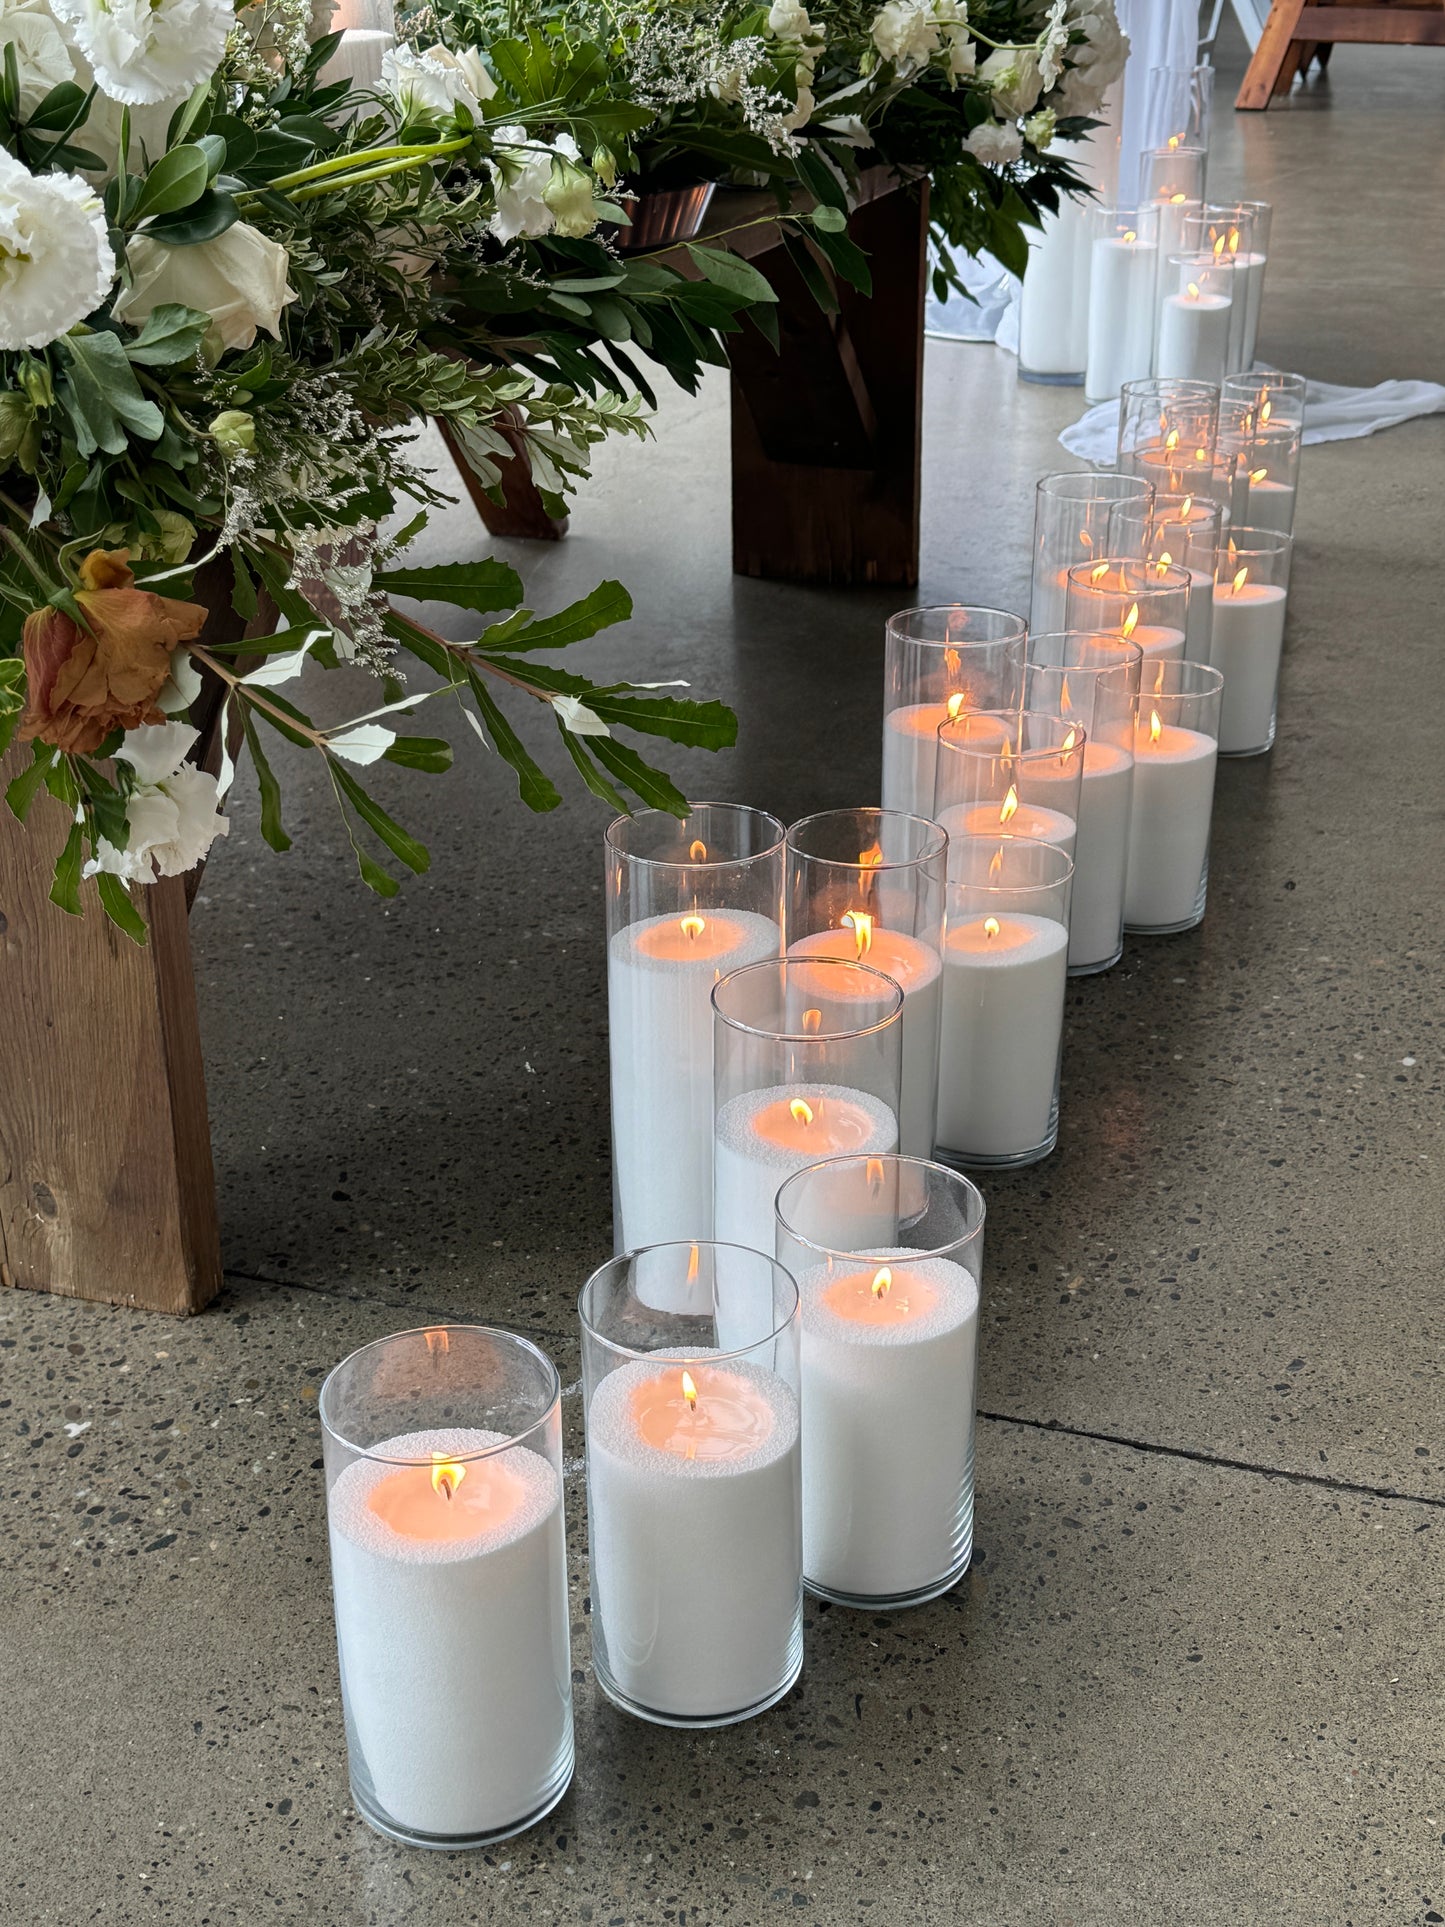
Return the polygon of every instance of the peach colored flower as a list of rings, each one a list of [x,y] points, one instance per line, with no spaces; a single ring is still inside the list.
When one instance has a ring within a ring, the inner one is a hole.
[[[155,700],[170,674],[172,653],[180,643],[197,638],[208,615],[202,606],[167,598],[135,586],[126,551],[94,551],[82,561],[76,599],[89,629],[79,627],[70,615],[53,607],[35,611],[25,620],[23,642],[29,702],[19,733],[23,740],[38,739],[70,753],[91,753],[116,728],[132,729],[166,720]]]

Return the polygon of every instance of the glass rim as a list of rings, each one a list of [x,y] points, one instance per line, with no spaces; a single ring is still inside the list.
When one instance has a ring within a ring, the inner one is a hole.
[[[1129,397],[1172,398],[1183,401],[1206,401],[1219,395],[1221,385],[1196,378],[1151,377],[1137,378],[1123,383],[1120,390],[1121,404]]]
[[[1292,549],[1294,538],[1292,533],[1247,524],[1231,525],[1228,541],[1221,546],[1221,562],[1230,551],[1237,554],[1282,555]],[[1253,538],[1247,541],[1239,540],[1241,536]]]
[[[1106,595],[1167,594],[1188,593],[1192,586],[1192,579],[1188,569],[1173,563],[1162,567],[1135,557],[1106,557],[1070,565],[1067,574],[1068,584],[1102,597]],[[1122,581],[1116,586],[1086,581],[1080,572],[1097,570],[1102,562],[1109,570],[1118,570]],[[1123,586],[1123,572],[1127,568],[1153,572],[1137,589]]]
[[[1152,497],[1156,492],[1155,485],[1144,477],[1123,474],[1113,470],[1082,469],[1070,471],[1056,471],[1039,478],[1035,486],[1035,493],[1053,499],[1073,501],[1110,500],[1125,502],[1136,500],[1145,495]],[[1133,484],[1132,488],[1112,497],[1098,486],[1104,483]],[[1065,483],[1089,483],[1089,491],[1080,495],[1054,484]]]
[[[1081,759],[1089,732],[1083,724],[1048,711],[1020,706],[1016,709],[961,712],[959,716],[947,719],[939,727],[937,733],[939,746],[961,755],[973,755],[995,759],[1006,754],[1010,761],[1027,762],[1037,759],[1071,756],[1077,748]],[[978,715],[1004,717],[1020,723],[1029,718],[1054,726],[1061,735],[1073,732],[1078,740],[1066,747],[1059,743],[1001,750],[998,745],[975,744],[951,740],[946,733]]]
[[[931,861],[946,851],[948,838],[937,823],[916,813],[867,805],[812,812],[787,827],[786,850],[813,864],[872,873],[912,869]],[[914,856],[896,859],[883,858],[876,863],[822,856],[802,847],[794,840],[796,833],[831,818],[865,816],[894,820],[917,826],[924,832],[927,846]]]
[[[559,1411],[562,1388],[555,1362],[532,1340],[503,1328],[452,1321],[444,1321],[381,1335],[354,1350],[332,1367],[324,1379],[318,1395],[318,1411],[324,1434],[356,1456],[383,1464],[430,1466],[434,1458],[386,1453],[358,1445],[340,1432],[327,1413],[327,1393],[340,1374],[368,1353],[413,1338],[425,1339],[433,1332],[465,1333],[493,1338],[528,1354],[542,1365],[550,1390],[544,1410],[526,1428],[491,1446],[447,1454],[456,1463],[475,1463],[521,1445],[549,1421],[554,1411]]]
[[[1086,640],[1110,651],[1112,660],[1095,664],[1075,664],[1044,662],[1031,658],[1025,665],[1025,674],[1040,671],[1066,676],[1071,674],[1097,676],[1128,668],[1144,661],[1142,646],[1122,637],[1116,630],[1070,630],[1042,632],[1033,641],[1074,638]]]
[[[1148,692],[1141,691],[1139,700],[1141,711],[1147,702],[1151,705],[1159,701],[1190,701],[1208,697],[1222,691],[1225,681],[1225,673],[1213,665],[1185,658],[1168,660],[1162,665],[1168,673],[1168,680],[1195,681],[1200,685],[1194,688],[1155,689]]]
[[[1012,895],[1058,889],[1071,882],[1075,871],[1074,860],[1058,845],[1041,839],[1015,835],[1006,832],[998,834],[964,833],[952,839],[951,851],[960,851],[967,845],[1004,844],[1050,852],[1052,860],[1063,865],[1062,873],[1052,878],[1012,883],[1001,878],[996,882],[977,882],[955,876],[951,869],[948,881],[949,892],[965,889],[1008,893]]]
[[[774,1201],[774,1221],[799,1245],[824,1254],[860,1257],[876,1255],[868,1252],[847,1251],[844,1247],[825,1244],[796,1230],[784,1215],[783,1200],[791,1188],[817,1173],[846,1165],[884,1164],[927,1171],[947,1178],[950,1188],[961,1188],[977,1208],[977,1222],[965,1235],[947,1246],[909,1252],[909,1256],[922,1260],[940,1256],[980,1237],[985,1227],[987,1204],[981,1189],[965,1174],[935,1160],[902,1153],[843,1153],[816,1161],[790,1174],[779,1188]]]
[[[905,999],[903,990],[894,979],[875,967],[854,960],[807,956],[795,957],[784,956],[757,960],[724,974],[713,987],[709,998],[716,1018],[739,1033],[781,1043],[819,1045],[877,1035],[899,1020]],[[841,969],[864,974],[877,980],[891,995],[892,1007],[886,1014],[868,1023],[847,1029],[810,1032],[793,1032],[763,1028],[729,1015],[718,1003],[719,994],[727,984],[754,971],[788,969]]]
[[[674,822],[680,821],[670,812],[659,808],[649,807],[618,815],[610,821],[604,833],[604,839],[607,849],[630,864],[674,870],[703,869],[721,869],[746,866],[772,855],[786,840],[786,826],[772,813],[751,805],[699,799],[689,804],[689,813],[702,809],[728,811],[772,825],[778,834],[765,847],[745,855],[717,858],[705,857],[699,860],[644,856],[627,849],[619,838],[623,826],[635,824],[648,817],[665,817]]]
[[[724,1349],[709,1346],[695,1354],[677,1353],[674,1360],[681,1365],[696,1360],[710,1365],[744,1359],[780,1338],[799,1318],[800,1296],[795,1276],[774,1255],[725,1241],[706,1239],[662,1240],[613,1255],[590,1273],[578,1293],[578,1315],[584,1334],[619,1357],[643,1361],[658,1359],[659,1350],[634,1348],[604,1334],[589,1314],[587,1298],[600,1279],[613,1269],[628,1265],[651,1252],[671,1250],[697,1252],[701,1250],[735,1252],[771,1266],[775,1288],[779,1276],[787,1282],[792,1294],[791,1308],[781,1322],[772,1325],[768,1333],[741,1346]]]
[[[1012,611],[991,606],[952,602],[914,605],[895,612],[885,620],[885,638],[894,638],[918,647],[939,648],[962,648],[1003,645],[1028,636],[1027,620]],[[899,626],[910,617],[957,611],[965,611],[972,615],[995,617],[1005,622],[1018,625],[1016,633],[975,639],[948,637],[930,638],[906,634]]]
[[[1226,505],[1212,497],[1182,489],[1169,491],[1156,491],[1150,514],[1150,521],[1157,526],[1177,526],[1190,531],[1196,527],[1205,532],[1212,524],[1222,528],[1227,514]],[[1131,501],[1119,504],[1125,523],[1132,526],[1137,517],[1130,512],[1135,506]],[[1168,505],[1181,505],[1190,504],[1189,516],[1168,514]]]

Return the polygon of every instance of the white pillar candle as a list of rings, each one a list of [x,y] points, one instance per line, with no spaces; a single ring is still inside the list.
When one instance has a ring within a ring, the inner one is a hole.
[[[778,1190],[788,1176],[819,1159],[846,1154],[883,1155],[898,1150],[898,1124],[892,1109],[873,1093],[842,1085],[800,1082],[741,1093],[725,1102],[717,1112],[715,1144],[715,1236],[718,1242],[739,1245],[772,1255],[775,1247],[775,1204]]]
[[[560,1479],[547,1459],[521,1445],[479,1460],[468,1456],[505,1442],[499,1433],[447,1428],[397,1436],[345,1467],[329,1493],[330,1541],[340,1664],[352,1741],[382,1812],[407,1830],[450,1837],[478,1836],[521,1822],[545,1804],[570,1760],[571,1707],[565,1548]],[[439,1462],[408,1465],[385,1463],[385,1456]]]
[[[949,928],[945,941],[938,1143],[952,1152],[980,1158],[1003,1158],[1037,1149],[1049,1136],[1059,1061],[1068,934],[1063,924],[1041,916],[1010,911],[995,915],[973,914]]]
[[[960,1531],[970,1523],[979,1290],[974,1276],[960,1263],[891,1247],[854,1266],[810,1268],[798,1278],[802,1316],[803,1430],[803,1570],[808,1581],[826,1593],[867,1599],[898,1598],[945,1578],[958,1563]]]
[[[1295,515],[1296,490],[1293,484],[1271,479],[1265,471],[1258,469],[1249,474],[1244,510],[1239,519],[1243,526],[1268,530],[1282,534],[1292,534]]]
[[[1239,368],[1233,372],[1247,372],[1253,368],[1267,257],[1259,251],[1235,255],[1234,260],[1234,285],[1236,292],[1242,287],[1243,316],[1238,353]]]
[[[941,1003],[941,960],[936,949],[918,938],[886,928],[865,913],[849,913],[867,919],[854,929],[820,932],[789,945],[789,956],[810,956],[862,963],[887,975],[904,993],[900,1016],[902,1064],[899,1118],[899,1148],[904,1155],[928,1158],[932,1155]]]
[[[1215,383],[1221,382],[1227,370],[1232,304],[1229,296],[1201,292],[1193,282],[1183,292],[1166,294],[1162,300],[1155,374],[1161,379],[1197,380]]]
[[[1136,728],[1125,909],[1125,921],[1131,928],[1164,930],[1189,923],[1196,915],[1209,842],[1217,748],[1214,738],[1200,731],[1162,723],[1155,713]]]
[[[678,1719],[720,1718],[744,1712],[771,1698],[788,1678],[800,1636],[800,1422],[797,1396],[779,1375],[747,1360],[710,1365],[703,1354],[688,1353],[686,1370],[655,1355],[612,1370],[594,1390],[586,1417],[593,1596],[611,1681],[624,1696],[647,1710]]]
[[[1057,212],[1044,214],[1040,230],[1028,230],[1028,255],[1020,304],[1018,362],[1021,371],[1034,376],[1080,377],[1087,356],[1088,209],[1066,196]]]
[[[1119,946],[1126,873],[1133,759],[1116,745],[1090,738],[1085,747],[1070,907],[1069,966],[1079,968],[1112,960]]]
[[[1186,631],[1172,625],[1139,623],[1135,613],[1132,620],[1127,620],[1122,629],[1123,638],[1138,645],[1146,661],[1178,661],[1184,657],[1186,648]]]
[[[1153,305],[1157,252],[1155,245],[1123,237],[1103,236],[1092,242],[1086,396],[1091,403],[1117,398],[1123,383],[1149,375],[1153,345]]]
[[[1013,789],[1008,795],[1014,799],[1013,808],[993,803],[955,806],[944,811],[937,820],[950,837],[1011,835],[1051,843],[1061,848],[1071,859],[1075,854],[1076,820],[1063,812],[1047,807],[1018,801]]]
[[[616,1229],[619,1250],[678,1239],[705,1239],[711,1235],[714,1086],[712,990],[721,976],[741,966],[780,955],[783,940],[777,921],[754,912],[710,909],[689,915],[652,917],[615,932],[610,944],[608,979],[613,1147],[620,1221]]]
[[[884,714],[882,807],[932,819],[937,769],[937,742],[940,725],[963,714],[968,706],[967,692],[953,694],[945,702],[903,705]],[[1006,731],[999,723],[996,737],[1001,743]],[[981,744],[986,740],[980,723],[977,741]],[[966,676],[966,663],[959,673]]]
[[[1214,596],[1212,662],[1224,674],[1219,743],[1221,753],[1236,754],[1267,748],[1272,740],[1288,592],[1279,585],[1244,582],[1236,589],[1230,582],[1218,585]]]
[[[1183,655],[1184,660],[1207,665],[1211,660],[1214,575],[1210,570],[1190,568],[1191,587],[1189,592]]]

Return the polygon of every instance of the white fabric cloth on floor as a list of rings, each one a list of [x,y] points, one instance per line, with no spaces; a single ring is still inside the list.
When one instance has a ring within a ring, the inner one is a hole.
[[[1306,392],[1304,445],[1362,437],[1424,415],[1445,413],[1445,386],[1425,380],[1389,380],[1366,389],[1309,381]],[[1099,466],[1111,467],[1116,459],[1119,412],[1117,400],[1096,405],[1061,433],[1058,440],[1069,453]]]

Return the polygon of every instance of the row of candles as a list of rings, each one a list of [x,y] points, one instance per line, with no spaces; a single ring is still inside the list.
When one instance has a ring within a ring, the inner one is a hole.
[[[656,810],[614,822],[605,838],[616,1254],[585,1285],[580,1298],[594,1671],[606,1695],[633,1715],[676,1727],[721,1725],[759,1713],[790,1690],[803,1664],[803,1592],[872,1611],[930,1600],[957,1582],[972,1558],[974,1419],[985,1204],[965,1168],[1032,1162],[1055,1144],[1065,983],[1117,961],[1125,932],[1189,929],[1203,914],[1216,757],[1269,747],[1284,614],[1290,531],[1234,523],[1239,450],[1221,449],[1220,392],[1154,383],[1123,396],[1118,469],[1044,478],[1037,497],[1031,619],[960,605],[901,613],[886,630],[882,806],[830,811],[791,825],[739,804],[698,804],[683,822]],[[412,1845],[482,1845],[535,1823],[563,1796],[574,1764],[559,1375],[528,1340],[486,1327],[444,1326],[382,1338],[337,1366],[321,1392],[333,1579],[353,1799],[373,1826]],[[1297,378],[1263,374],[1250,397],[1249,439],[1302,422]]]

